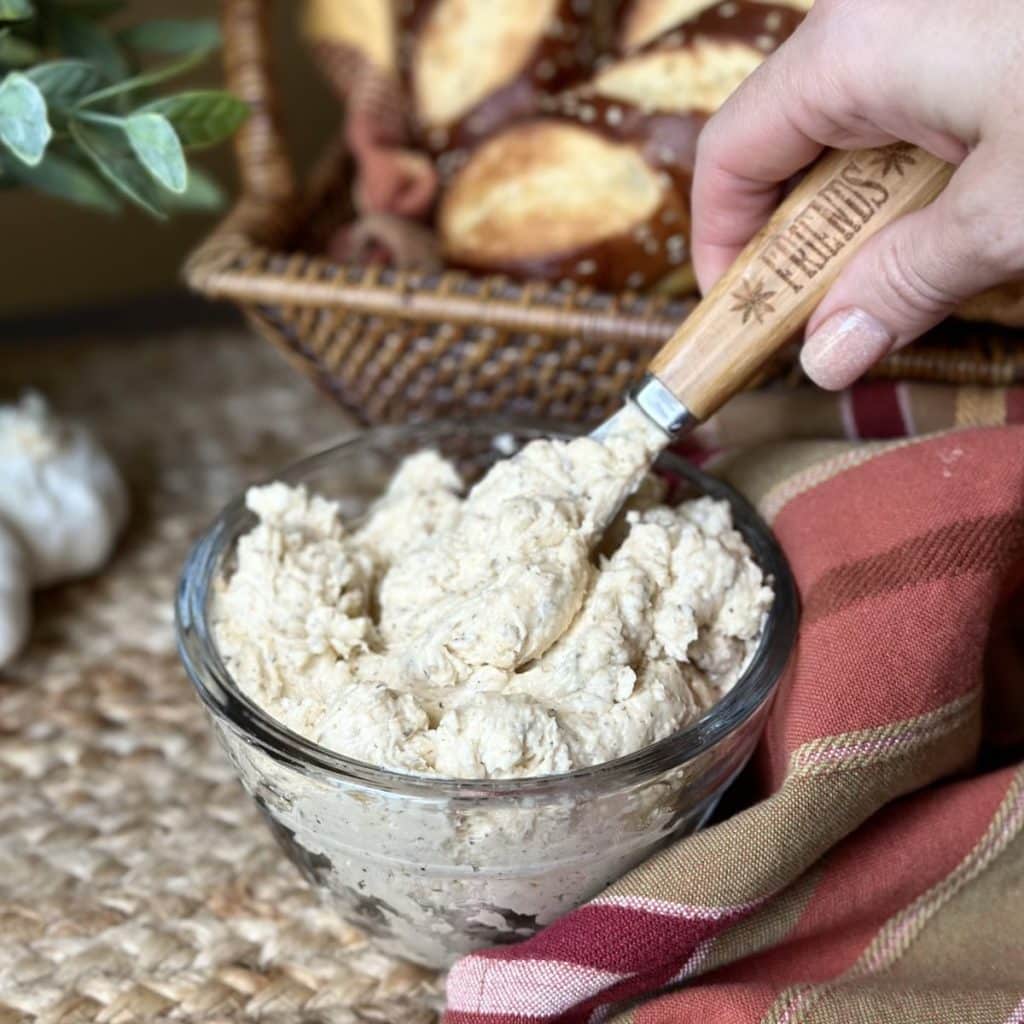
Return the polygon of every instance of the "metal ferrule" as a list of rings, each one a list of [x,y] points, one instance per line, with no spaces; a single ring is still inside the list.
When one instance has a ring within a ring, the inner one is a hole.
[[[681,401],[653,374],[647,373],[629,393],[629,398],[650,420],[671,437],[675,437],[695,427],[700,422]]]

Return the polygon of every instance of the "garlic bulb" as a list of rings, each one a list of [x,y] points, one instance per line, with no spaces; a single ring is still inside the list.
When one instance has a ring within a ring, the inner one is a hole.
[[[128,512],[127,492],[115,465],[83,425],[57,417],[39,395],[29,393],[14,405],[0,407],[0,521],[13,531],[27,555],[32,585],[38,587],[88,574],[99,568],[108,558]]]
[[[28,635],[31,617],[31,581],[28,556],[12,531],[0,524],[0,668],[10,661],[22,647]]]

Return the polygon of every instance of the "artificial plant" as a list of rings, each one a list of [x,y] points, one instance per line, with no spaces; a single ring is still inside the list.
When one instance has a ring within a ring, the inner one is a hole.
[[[195,67],[220,44],[216,22],[205,19],[142,20],[125,24],[119,12],[131,5],[117,0],[0,0],[0,187],[27,186],[83,205],[117,211],[126,200],[161,218],[176,209],[217,207],[221,191],[209,176],[187,163],[186,152],[215,144],[233,133],[248,114],[246,104],[225,91],[204,89],[158,95],[157,87]]]

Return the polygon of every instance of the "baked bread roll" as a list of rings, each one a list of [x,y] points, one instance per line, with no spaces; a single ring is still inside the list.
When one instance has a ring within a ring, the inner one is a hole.
[[[795,6],[751,0],[729,0],[702,8],[695,16],[681,21],[664,20],[668,28],[649,39],[647,31],[635,37],[644,40],[643,47],[630,46],[631,53],[595,76],[591,87],[602,95],[622,100],[648,111],[689,112],[707,116],[715,112],[746,77],[787,39],[802,21],[803,15]],[[670,4],[666,6],[687,7],[694,5]]]
[[[541,96],[588,77],[599,53],[611,46],[613,29],[610,13],[615,0],[498,0],[399,0],[400,62],[405,75],[414,120],[421,143],[436,154],[473,144],[512,120],[535,113]]]
[[[801,16],[812,8],[813,0],[703,0],[629,0],[625,7],[617,35],[619,51],[626,54],[640,50],[684,24],[707,12],[714,11],[721,20],[733,22],[735,36],[749,38],[757,44],[758,35],[766,36],[761,49],[774,50],[782,40],[772,40],[788,24],[792,26],[794,13]]]
[[[438,222],[445,258],[462,266],[529,277],[567,278],[603,289],[650,289],[693,282],[686,268],[689,258],[689,195],[697,138],[707,118],[754,68],[797,27],[802,15],[790,8],[783,18],[776,5],[752,3],[758,12],[740,19],[736,3],[716,5],[653,41],[646,49],[603,66],[587,83],[541,102],[545,117],[504,130],[472,152],[443,194]]]
[[[578,121],[562,118],[535,119],[511,126],[478,147],[442,196],[437,223],[446,261],[467,268],[549,280],[572,279],[603,289],[645,289],[660,280],[669,268],[681,266],[687,259],[688,212],[686,195],[673,177],[657,169],[645,158],[642,147]]]
[[[586,102],[595,104],[601,117],[611,118],[633,138],[642,138],[650,160],[668,172],[693,172],[697,137],[708,117],[718,109],[745,78],[796,29],[803,15],[795,10],[757,2],[730,2],[708,7],[691,20],[675,25],[639,52],[623,58],[599,71],[583,90],[563,98],[559,103]]]

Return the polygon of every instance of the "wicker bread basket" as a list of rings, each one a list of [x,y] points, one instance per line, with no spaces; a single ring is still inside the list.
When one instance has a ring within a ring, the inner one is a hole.
[[[337,142],[329,147],[303,189],[299,187],[286,152],[274,84],[268,0],[222,0],[227,86],[251,105],[252,115],[236,139],[242,195],[236,207],[191,257],[185,270],[189,285],[208,296],[233,300],[262,334],[353,415],[367,424],[452,414],[514,413],[568,421],[594,420],[616,407],[624,390],[693,306],[694,300],[598,292],[582,287],[454,272],[427,275],[332,263],[322,256],[324,234],[350,217],[346,155]],[[893,356],[875,372],[882,376],[985,385],[1024,379],[1024,347],[1009,329],[967,323],[946,325],[935,339]],[[773,370],[784,382],[799,379],[790,359]]]

